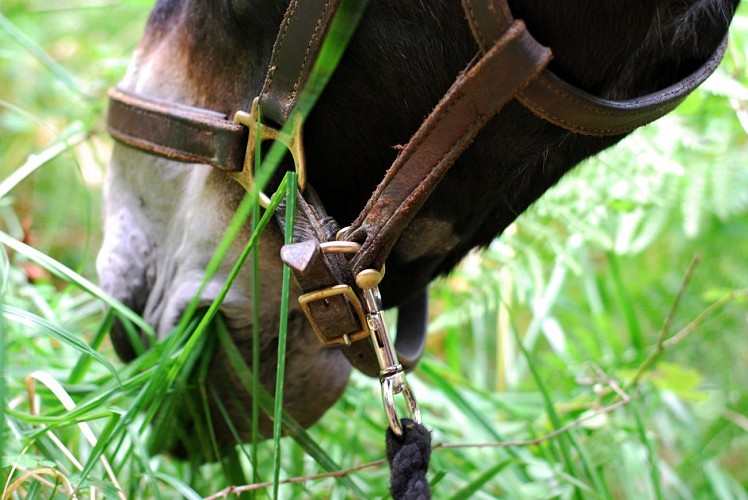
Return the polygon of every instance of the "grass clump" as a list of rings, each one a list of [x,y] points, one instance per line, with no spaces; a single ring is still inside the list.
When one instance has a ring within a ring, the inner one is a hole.
[[[731,51],[719,72],[674,114],[630,137],[619,147],[580,167],[549,193],[485,251],[470,256],[452,275],[431,287],[433,308],[428,353],[410,379],[435,445],[429,479],[436,498],[478,498],[747,498],[748,394],[746,299],[748,283],[748,185],[746,117],[746,7],[741,6],[731,37]],[[201,405],[212,397],[199,375],[212,342],[231,344],[220,322],[209,321],[215,311],[192,308],[175,334],[127,366],[117,361],[106,335],[115,314],[148,332],[149,326],[95,286],[94,255],[100,240],[100,184],[110,143],[101,126],[106,88],[118,81],[139,35],[150,5],[135,0],[111,5],[72,2],[63,10],[46,2],[5,1],[0,16],[0,262],[3,431],[0,436],[4,494],[11,498],[65,498],[70,496],[198,498],[230,491],[259,491],[259,496],[344,498],[386,496],[388,472],[382,458],[385,421],[376,383],[355,374],[343,397],[312,430],[302,431],[276,408],[270,393],[255,398],[266,413],[279,415],[293,437],[253,443],[229,452],[222,460],[205,465],[151,452],[150,446],[168,433],[168,410],[185,391],[198,395],[191,411],[204,416]],[[244,360],[232,359],[252,392],[260,393]],[[249,207],[238,221],[253,217]]]

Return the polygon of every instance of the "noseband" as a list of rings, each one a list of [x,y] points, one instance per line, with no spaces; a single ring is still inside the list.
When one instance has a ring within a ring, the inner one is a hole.
[[[381,379],[385,404],[392,429],[400,434],[400,423],[394,412],[393,394],[403,393],[411,411],[417,418],[417,406],[404,377],[401,361],[408,368],[416,364],[425,343],[425,295],[417,298],[412,306],[401,309],[396,356],[385,328],[377,286],[387,257],[401,234],[459,156],[467,148],[481,129],[513,98],[538,117],[575,134],[618,137],[668,114],[717,68],[726,48],[726,39],[700,68],[679,82],[661,91],[631,100],[617,101],[598,98],[560,79],[547,69],[552,52],[534,39],[521,20],[514,20],[506,0],[462,0],[463,11],[481,55],[476,63],[461,73],[395,160],[355,221],[342,231],[327,214],[312,189],[297,194],[297,221],[316,237],[284,246],[280,258],[291,267],[303,292],[300,303],[321,343],[340,348],[357,369]],[[282,140],[291,152],[300,176],[299,186],[303,191],[305,168],[301,121],[295,110],[339,5],[340,0],[292,0],[282,22],[263,88],[250,113],[238,112],[232,122],[214,111],[161,101],[118,88],[110,92],[108,131],[117,141],[146,152],[182,162],[210,165],[227,173],[248,190],[252,187],[257,138]],[[261,110],[263,118],[280,125],[290,123],[292,134],[283,134],[258,117]]]

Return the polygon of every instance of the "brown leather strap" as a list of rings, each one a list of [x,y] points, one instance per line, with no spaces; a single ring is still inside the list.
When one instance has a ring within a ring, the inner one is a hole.
[[[329,217],[312,187],[308,186],[304,195],[297,193],[294,233],[295,243],[281,247],[281,258],[292,270],[298,285],[306,293],[313,295],[317,292],[354,281],[347,262],[350,255],[338,254],[323,254],[320,242],[333,240],[339,228],[333,218]],[[352,366],[368,376],[378,377],[380,369],[377,357],[366,333],[364,341],[357,341],[353,336],[366,327],[356,313],[356,308],[362,308],[358,298],[339,293],[305,302],[315,332],[322,343],[326,345],[337,346],[350,362]],[[408,371],[415,367],[425,347],[427,324],[428,300],[425,291],[399,307],[397,334],[395,349],[403,367]],[[285,201],[277,209],[277,219],[282,229],[285,225]],[[344,335],[354,341],[348,345],[343,344]]]
[[[297,283],[305,295],[355,281],[348,270],[347,256],[340,254],[323,255],[319,243],[334,239],[339,226],[327,213],[312,187],[308,186],[304,196],[297,192],[294,231],[294,244],[284,245],[281,250],[281,258],[292,270]],[[356,308],[345,294],[336,294],[320,300],[314,300],[307,303],[310,314],[310,320],[317,336],[323,344],[338,347],[354,367],[369,376],[375,377],[379,375],[379,367],[375,353],[370,343],[368,334],[363,336],[363,341],[353,341],[349,346],[342,343],[343,335],[351,336],[356,332],[366,328],[357,316]],[[278,207],[276,219],[283,230],[285,224],[285,202]]]
[[[339,0],[292,0],[286,12],[273,48],[273,54],[260,97],[260,106],[264,118],[283,126],[289,118],[300,92],[304,88],[338,4]],[[354,283],[344,256],[339,255],[323,255],[319,244],[334,238],[339,226],[328,215],[313,189],[309,185],[305,197],[297,193],[296,223],[294,230],[294,244],[282,247],[281,258],[293,271],[297,284],[306,295]],[[355,339],[347,345],[340,342],[363,328],[368,334],[368,327],[361,324],[352,301],[358,298],[338,294],[305,303],[305,312],[322,344],[337,346],[354,367],[368,376],[379,376],[379,365],[368,335]],[[279,208],[278,222],[283,226],[285,222]]]
[[[260,106],[264,117],[280,125],[285,124],[296,102],[296,98],[305,85],[329,27],[333,15],[338,5],[339,0],[292,0],[283,19],[273,50],[273,54],[260,97]]]
[[[474,38],[480,49],[484,53],[488,51],[493,45],[509,28],[514,21],[514,18],[505,0],[462,0],[462,5],[472,33]]]
[[[517,94],[517,100],[539,117],[556,125],[578,134],[598,136],[622,135],[658,119],[671,111],[715,70],[722,58],[726,49],[727,37],[716,52],[695,72],[674,85],[660,91],[631,100],[615,101],[597,97],[567,83],[546,69]],[[513,18],[505,0],[462,0],[464,10],[476,43],[483,52],[500,38]]]
[[[398,307],[397,333],[395,341],[395,348],[399,360],[406,371],[413,369],[417,364],[426,347],[426,340],[428,325],[428,290],[425,289]]]
[[[675,84],[660,91],[630,100],[614,101],[597,97],[567,83],[547,70],[516,95],[517,99],[537,116],[558,126],[579,134],[597,136],[612,136],[625,134],[656,120],[675,109],[690,93],[712,74],[720,62],[726,50],[727,39],[726,37],[717,50],[704,65],[686,78]]]
[[[339,2],[330,0],[292,0],[287,10],[274,46],[272,58],[260,98],[260,106],[264,117],[282,126],[289,119],[299,94],[305,85]],[[297,243],[283,247],[281,257],[293,270],[297,283],[304,292],[313,295],[321,290],[330,290],[335,286],[353,282],[347,263],[342,262],[343,256],[321,255],[319,243],[334,238],[335,231],[329,233],[329,217],[311,187],[306,194],[310,203],[301,195],[297,196],[296,226],[294,239]],[[358,329],[368,327],[359,324],[350,299],[341,294],[307,302],[308,315],[320,340],[328,346],[332,340],[355,368],[369,376],[379,376],[380,366],[368,336],[362,341],[354,341],[347,345],[340,345],[337,340],[350,335]],[[404,317],[405,324],[422,327],[406,332],[399,329],[396,350],[400,344],[404,348],[403,363],[406,370],[414,367],[423,350],[426,330],[423,319],[420,323],[414,318],[425,317],[426,308],[409,307]],[[304,235],[303,231],[312,231],[311,235]]]
[[[415,134],[395,161],[359,216],[345,234],[345,239],[363,242],[361,250],[352,261],[354,274],[369,268],[380,268],[403,229],[414,216],[454,162],[482,128],[517,91],[540,72],[551,59],[550,50],[536,42],[521,21],[516,21],[475,66],[459,77]]]
[[[109,93],[108,131],[114,139],[129,146],[181,162],[207,164],[222,170],[234,172],[242,171],[248,135],[247,129],[226,119],[226,115],[208,110],[141,96],[115,87]]]

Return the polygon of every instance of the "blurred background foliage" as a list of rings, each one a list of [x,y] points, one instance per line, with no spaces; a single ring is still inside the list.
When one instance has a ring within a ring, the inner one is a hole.
[[[436,443],[469,443],[538,438],[628,394],[634,400],[614,412],[599,415],[558,438],[531,446],[435,450],[430,476],[436,498],[520,498],[748,498],[748,143],[747,80],[748,9],[744,3],[734,22],[727,57],[715,75],[671,115],[629,136],[619,146],[578,167],[486,249],[472,254],[450,276],[434,284],[428,355],[410,379]],[[152,2],[137,0],[0,0],[0,230],[6,246],[0,257],[4,375],[4,424],[1,445],[5,491],[44,498],[63,493],[64,476],[93,495],[114,496],[113,482],[98,465],[82,480],[70,457],[85,463],[92,450],[56,395],[40,389],[43,419],[32,418],[24,378],[38,369],[60,382],[75,401],[91,401],[111,375],[100,360],[80,368],[93,354],[64,335],[93,343],[109,362],[122,369],[101,333],[107,323],[102,301],[76,278],[51,277],[50,270],[28,247],[6,244],[20,241],[95,282],[94,259],[101,237],[101,186],[111,143],[104,130],[105,91],[120,79],[142,31]],[[248,462],[240,456],[238,469],[224,464],[198,466],[161,456],[150,458],[132,431],[107,452],[119,483],[129,496],[205,496],[250,476]],[[342,399],[309,434],[343,467],[383,457],[382,418],[377,384],[356,375]],[[386,495],[386,468],[376,466],[353,475],[352,484],[330,479],[283,487],[282,496],[343,498]],[[306,476],[325,469],[290,440],[283,447],[283,477]],[[653,363],[649,361],[693,257],[701,256],[671,320],[667,336],[688,330]],[[117,412],[131,404],[122,393],[96,403],[102,414],[90,423],[95,434],[103,435]],[[272,470],[272,449],[266,447],[256,470]],[[720,299],[722,306],[696,325],[690,323]],[[45,428],[55,426],[60,446]],[[27,472],[17,490],[11,487]]]

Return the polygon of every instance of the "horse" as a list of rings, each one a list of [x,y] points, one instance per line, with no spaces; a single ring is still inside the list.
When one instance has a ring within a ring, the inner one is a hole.
[[[371,0],[333,76],[303,125],[308,184],[313,187],[329,215],[342,226],[350,226],[405,145],[457,78],[470,66],[482,49],[460,3],[455,0]],[[387,270],[380,287],[385,308],[399,307],[420,296],[433,279],[447,273],[473,248],[487,245],[576,164],[621,140],[629,130],[601,135],[569,130],[540,116],[517,99],[512,99],[480,130],[404,228],[386,260]],[[207,264],[246,190],[221,170],[200,163],[187,164],[116,143],[105,184],[105,237],[96,263],[103,288],[152,324],[160,340],[168,335],[199,288]],[[539,43],[553,52],[547,68],[570,85],[600,99],[629,100],[663,90],[699,71],[720,48],[739,0],[577,0],[563,5],[539,0],[508,0],[508,7]],[[261,92],[288,0],[158,0],[120,88],[164,102],[206,109],[230,116],[251,108],[252,99]],[[340,349],[320,345],[296,300],[303,292],[296,286],[291,293],[283,407],[305,428],[315,423],[343,392],[352,368]],[[284,240],[280,229],[272,224],[260,237],[260,383],[271,391],[275,385],[282,264],[279,256]],[[252,360],[252,291],[249,266],[244,266],[219,310],[243,358]],[[226,351],[216,350],[208,377],[231,415],[244,415],[252,400],[229,365]],[[237,241],[198,299],[205,307],[214,301],[244,243]],[[110,334],[117,354],[126,361],[136,356],[122,323],[115,323]],[[251,429],[240,419],[234,423],[242,440],[251,439]],[[217,433],[222,443],[231,443],[230,434],[217,416]],[[271,422],[265,418],[258,429],[263,436],[271,434]]]

